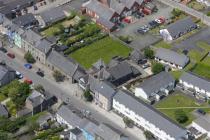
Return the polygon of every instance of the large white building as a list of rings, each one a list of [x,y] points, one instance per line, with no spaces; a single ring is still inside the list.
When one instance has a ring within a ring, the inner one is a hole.
[[[185,73],[180,77],[179,82],[183,87],[186,90],[188,90],[195,94],[195,96],[199,97],[203,97],[209,99],[210,97],[210,81],[207,80],[197,76],[197,75],[190,73]]]
[[[138,97],[142,98],[147,101],[151,103],[155,102],[153,101],[158,101],[163,97],[168,95],[170,91],[174,89],[175,85],[175,80],[170,73],[166,72],[162,72],[145,80],[141,83],[140,84],[140,85],[135,88],[135,96]]]
[[[187,131],[183,128],[174,123],[169,120],[164,116],[143,102],[136,99],[130,95],[127,95],[130,93],[125,93],[128,91],[124,91],[120,90],[114,97],[113,102],[113,109],[117,112],[124,116],[125,116],[133,121],[136,125],[141,127],[146,130],[151,132],[156,137],[159,139],[164,140],[181,140],[185,137],[187,136]]]

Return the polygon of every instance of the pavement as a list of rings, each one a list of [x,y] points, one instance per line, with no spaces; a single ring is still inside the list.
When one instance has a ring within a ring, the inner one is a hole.
[[[46,91],[48,91],[67,103],[76,107],[77,109],[82,110],[88,110],[92,113],[91,117],[98,121],[98,122],[110,124],[112,126],[118,129],[124,133],[125,135],[129,136],[131,140],[145,140],[145,135],[144,137],[143,131],[136,127],[132,128],[126,128],[125,130],[125,126],[123,121],[121,117],[114,113],[112,111],[108,112],[102,109],[95,105],[96,104],[86,102],[82,100],[80,94],[84,93],[83,92],[78,86],[77,84],[70,84],[69,80],[61,83],[56,83],[53,78],[52,76],[52,72],[45,66],[38,63],[34,64],[32,69],[30,70],[26,69],[23,65],[24,65],[25,61],[23,58],[24,53],[19,49],[15,47],[11,48],[6,47],[10,53],[11,52],[12,52],[16,54],[16,58],[12,59],[8,57],[4,53],[0,52],[0,60],[5,60],[6,64],[16,70],[22,73],[24,77],[27,77],[32,80],[34,85],[40,84],[44,87]],[[38,69],[39,68],[43,69],[45,73],[45,77],[42,78],[35,73]]]

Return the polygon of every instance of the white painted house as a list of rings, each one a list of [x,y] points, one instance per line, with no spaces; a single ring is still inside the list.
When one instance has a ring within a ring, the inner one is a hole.
[[[135,88],[135,96],[138,97],[142,98],[147,101],[153,103],[151,102],[158,101],[163,97],[168,95],[170,91],[174,89],[175,85],[175,80],[170,73],[166,72],[162,72],[149,78],[143,81],[140,85]]]
[[[155,56],[155,60],[163,64],[163,65],[167,65],[174,69],[182,69],[188,64],[190,60],[189,61],[189,57],[185,56],[187,55],[177,53],[177,52],[167,49],[163,48],[158,48],[156,51]]]
[[[118,113],[132,120],[137,126],[141,127],[146,130],[151,132],[155,137],[161,140],[181,140],[185,137],[187,136],[187,131],[183,128],[174,123],[169,120],[164,116],[155,110],[147,104],[139,100],[135,99],[135,97],[131,96],[131,93],[127,93],[127,91],[123,91],[121,90],[114,96],[113,103],[113,109]]]
[[[210,81],[207,80],[197,76],[197,75],[190,73],[185,73],[180,77],[179,82],[183,87],[184,89],[188,90],[193,91],[193,93],[197,96],[207,98],[209,99],[210,97]]]

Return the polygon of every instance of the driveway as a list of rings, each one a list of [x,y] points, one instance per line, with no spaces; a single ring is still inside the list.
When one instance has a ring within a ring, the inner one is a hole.
[[[171,16],[171,14],[172,8],[161,3],[157,1],[154,1],[154,2],[157,6],[158,10],[159,9],[157,13],[153,13],[152,15],[148,15],[140,19],[134,23],[132,23],[123,28],[118,31],[113,32],[114,35],[119,36],[124,36],[128,35],[133,37],[134,40],[133,41],[130,45],[131,47],[136,48],[141,50],[157,42],[162,39],[159,35],[158,35],[147,33],[143,35],[136,33],[136,30],[140,27],[157,18],[163,16],[161,17],[170,18]]]

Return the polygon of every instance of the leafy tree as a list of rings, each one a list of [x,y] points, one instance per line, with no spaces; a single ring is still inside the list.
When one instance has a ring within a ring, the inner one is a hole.
[[[40,93],[44,93],[45,91],[44,87],[40,84],[39,84],[35,86],[34,89],[40,92]]]
[[[176,8],[174,9],[173,9],[171,13],[172,13],[173,17],[177,17],[181,15],[183,12],[180,10]]]
[[[127,127],[132,127],[134,124],[134,122],[128,118],[126,116],[125,118],[124,116],[123,121]]]
[[[60,82],[64,80],[64,77],[60,71],[56,70],[53,72],[53,76],[56,82]]]
[[[154,57],[154,51],[151,49],[150,48],[146,48],[144,51],[144,56],[149,59],[153,59]]]
[[[162,64],[158,63],[154,63],[152,66],[152,72],[155,74],[157,74],[164,70],[164,66]]]
[[[91,102],[93,100],[93,96],[89,93],[91,92],[87,90],[87,91],[84,92],[84,96],[86,100],[87,101]]]
[[[180,123],[184,123],[188,121],[188,117],[184,111],[182,110],[179,110],[175,111],[175,116],[176,120]]]
[[[29,63],[33,63],[31,64],[35,63],[35,59],[34,58],[30,52],[28,52],[24,55],[24,59]]]
[[[144,131],[144,134],[147,140],[154,140],[155,138],[153,134],[149,131]]]

